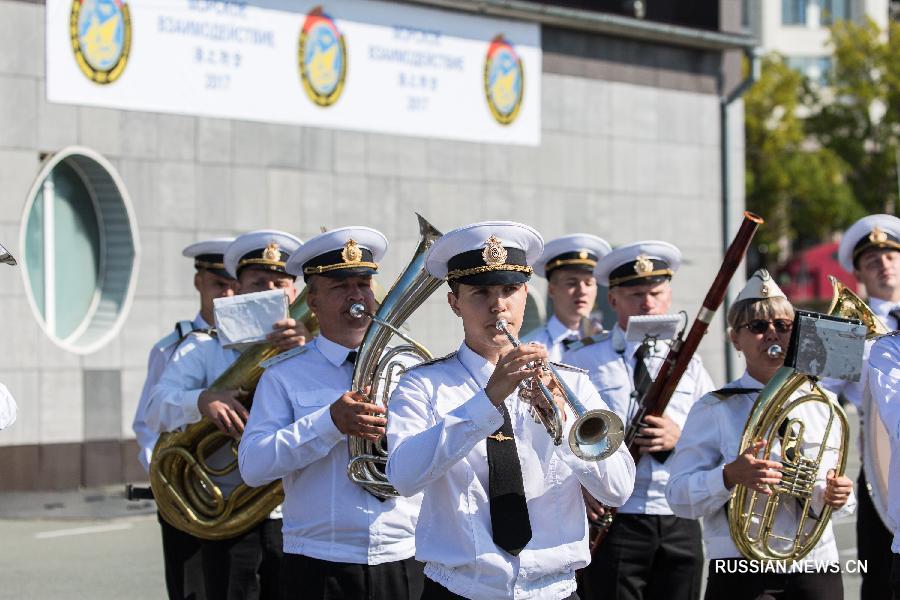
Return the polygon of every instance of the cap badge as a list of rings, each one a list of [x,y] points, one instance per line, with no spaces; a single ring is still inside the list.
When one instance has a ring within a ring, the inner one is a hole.
[[[588,253],[587,251],[583,249],[579,251],[578,256],[579,259],[584,260],[588,258]]]
[[[262,256],[264,260],[272,262],[276,262],[280,261],[281,255],[279,248],[279,244],[275,243],[269,243],[263,251]]]
[[[771,280],[771,276],[767,270],[763,269],[759,269],[758,274],[761,281],[760,294],[765,297],[768,297],[770,293],[770,288],[767,283],[767,282]]]
[[[653,271],[653,264],[651,260],[644,254],[639,254],[636,259],[634,266],[634,271],[639,275],[645,275]]]
[[[356,263],[361,261],[362,257],[362,251],[356,242],[351,237],[345,244],[341,252],[341,258],[346,263]]]
[[[873,243],[883,243],[888,240],[888,236],[886,232],[882,230],[877,226],[874,226],[869,234],[868,239]]]
[[[485,242],[485,247],[482,254],[483,259],[486,265],[492,265],[490,266],[504,264],[507,259],[508,252],[503,246],[501,241],[493,235]]]

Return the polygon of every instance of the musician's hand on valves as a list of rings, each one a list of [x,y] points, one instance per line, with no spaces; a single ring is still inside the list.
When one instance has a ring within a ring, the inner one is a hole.
[[[734,461],[725,465],[723,471],[723,477],[726,488],[731,489],[737,484],[741,484],[750,489],[767,495],[771,494],[770,485],[778,484],[781,480],[782,476],[781,472],[782,466],[780,462],[756,458],[756,456],[766,445],[765,440],[758,440],[745,449]]]
[[[221,432],[234,438],[239,439],[244,429],[244,424],[249,416],[249,412],[240,401],[248,396],[244,390],[233,390],[215,391],[207,389],[200,393],[197,404],[200,413],[214,423]]]
[[[848,501],[853,488],[853,484],[852,480],[845,476],[835,477],[835,471],[831,468],[826,475],[826,486],[824,496],[825,503],[835,509],[841,509]]]
[[[311,337],[309,332],[303,324],[292,318],[276,321],[273,325],[273,332],[267,335],[267,341],[280,351],[285,351],[305,344],[307,340]]]
[[[348,391],[330,406],[330,413],[332,420],[339,431],[344,434],[359,437],[376,443],[385,433],[387,420],[383,415],[387,414],[385,408],[369,401],[367,395],[357,392]]]
[[[534,343],[528,343],[513,349],[501,356],[485,388],[485,393],[495,406],[502,404],[506,398],[516,390],[519,383],[527,378],[540,375],[540,363],[548,357],[547,351],[542,345]]]
[[[671,419],[665,416],[658,416],[648,415],[643,418],[645,426],[641,428],[640,433],[634,440],[636,445],[640,446],[640,453],[644,454],[652,452],[667,451],[674,448],[681,434],[681,430],[677,424]]]

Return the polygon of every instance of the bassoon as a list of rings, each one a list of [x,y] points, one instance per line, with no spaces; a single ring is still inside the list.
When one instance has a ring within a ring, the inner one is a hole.
[[[719,270],[686,337],[681,334],[673,341],[653,383],[638,403],[638,409],[626,429],[625,442],[636,465],[641,460],[640,446],[635,443],[647,415],[658,416],[662,415],[727,292],[728,286],[743,258],[760,224],[765,221],[757,215],[745,211],[743,222],[726,252]],[[605,506],[606,513],[591,542],[591,554],[595,552],[606,536],[616,510]]]

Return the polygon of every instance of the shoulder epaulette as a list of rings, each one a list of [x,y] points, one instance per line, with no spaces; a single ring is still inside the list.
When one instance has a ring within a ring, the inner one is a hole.
[[[263,369],[267,369],[289,358],[300,355],[307,351],[308,347],[306,344],[301,346],[298,346],[261,362],[258,365]]]
[[[741,388],[739,387],[727,388],[728,387],[710,392],[721,400],[725,400],[735,395],[744,394],[756,393],[760,392],[762,388]]]
[[[611,332],[605,332],[586,337],[571,344],[568,348],[569,351],[577,350],[609,339]]]
[[[438,363],[447,360],[456,356],[457,352],[458,351],[454,351],[449,354],[416,364],[409,367],[405,369],[405,372],[408,372],[418,368]]]
[[[184,339],[193,335],[206,335],[213,338],[217,338],[217,329],[213,328],[207,329],[195,329],[190,332]]]

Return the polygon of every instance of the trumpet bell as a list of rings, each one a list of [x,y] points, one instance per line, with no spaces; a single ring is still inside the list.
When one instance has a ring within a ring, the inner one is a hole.
[[[613,454],[623,442],[625,434],[623,421],[612,411],[598,409],[587,411],[578,419],[571,429],[569,435],[569,445],[575,455],[583,460],[590,461],[597,461],[604,460]]]

